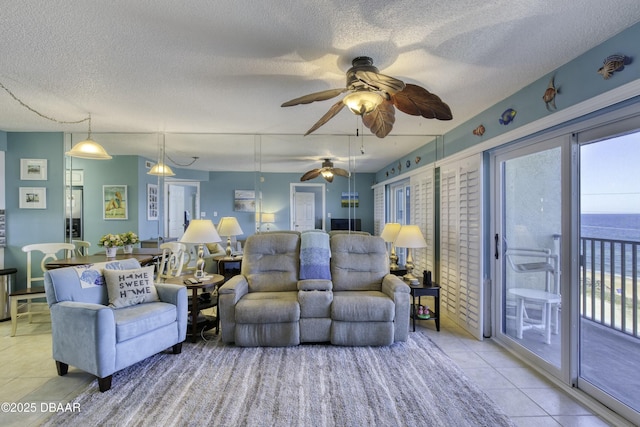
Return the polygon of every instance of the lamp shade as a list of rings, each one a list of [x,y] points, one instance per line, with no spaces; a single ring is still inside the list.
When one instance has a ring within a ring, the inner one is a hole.
[[[242,235],[243,232],[236,218],[234,217],[222,217],[219,222],[217,231],[220,235],[225,236],[231,236]]]
[[[181,242],[188,243],[198,243],[196,244],[207,243],[220,242],[221,238],[216,230],[214,225],[211,220],[195,219],[190,221],[189,225],[186,230],[181,239]]]
[[[101,145],[94,141],[89,137],[89,138],[76,144],[73,148],[64,154],[77,158],[100,160],[108,160],[112,158]]]
[[[398,234],[394,242],[397,247],[412,248],[421,248],[427,246],[426,242],[418,226],[416,225],[402,225]]]
[[[175,176],[175,174],[169,166],[161,162],[159,162],[152,166],[152,168],[146,173],[150,175],[161,176]]]
[[[381,234],[382,239],[386,242],[394,242],[401,228],[401,224],[397,223],[386,223]]]
[[[275,221],[275,214],[273,213],[264,213],[263,211],[262,216],[262,222],[265,223],[274,223]]]

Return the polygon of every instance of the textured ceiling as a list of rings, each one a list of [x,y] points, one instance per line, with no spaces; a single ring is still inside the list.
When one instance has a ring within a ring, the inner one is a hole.
[[[367,138],[365,154],[357,156],[359,171],[375,171],[429,141],[424,135],[442,134],[640,20],[639,0],[493,0],[395,0],[273,0],[261,2],[241,0],[191,1],[156,0],[96,1],[53,0],[49,1],[3,1],[0,19],[0,81],[34,109],[62,121],[78,120],[91,112],[94,135],[112,154],[138,153],[155,158],[158,137],[147,133],[166,132],[167,153],[181,163],[196,155],[202,157],[193,168],[216,170],[250,170],[254,168],[254,134],[269,135],[262,138],[263,168],[301,172],[317,165],[319,157],[347,158],[362,142],[344,143],[360,124],[346,109],[310,137],[301,137],[336,101],[326,101],[281,109],[280,103],[305,94],[345,85],[345,72],[355,56],[370,55],[381,72],[421,86],[440,96],[453,109],[453,121],[428,120],[397,112],[393,132],[385,139]],[[5,92],[0,90],[0,129],[8,131],[45,131],[86,132],[86,125],[63,125],[45,120],[17,103]],[[269,164],[270,157],[286,163]]]

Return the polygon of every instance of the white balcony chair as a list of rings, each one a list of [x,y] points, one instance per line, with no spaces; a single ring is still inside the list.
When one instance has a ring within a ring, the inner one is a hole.
[[[516,302],[516,335],[518,339],[522,339],[524,330],[535,328],[544,330],[545,344],[551,344],[551,333],[558,334],[558,317],[559,307],[561,303],[560,284],[559,256],[548,249],[514,248],[507,248],[505,253],[506,259],[511,268],[518,274],[529,273],[543,273],[545,277],[545,289],[536,289],[528,287],[515,287],[508,290],[509,294],[514,295]],[[541,310],[541,318],[532,318],[527,311],[526,306],[539,306]]]
[[[11,337],[15,336],[17,329],[17,319],[26,315],[29,319],[29,323],[32,323],[32,314],[47,313],[47,309],[44,310],[34,311],[32,307],[32,299],[46,298],[44,286],[44,273],[46,269],[45,265],[48,261],[58,259],[57,256],[63,250],[63,257],[69,257],[75,249],[74,245],[70,243],[44,243],[40,244],[33,244],[22,247],[22,251],[27,253],[27,285],[26,289],[13,291],[10,295],[11,301]],[[40,272],[41,276],[34,276],[32,269],[32,252],[39,252],[44,255],[40,264]],[[42,282],[42,286],[33,286],[33,282]],[[23,303],[19,304],[20,301],[24,301]],[[26,311],[20,311],[26,308]]]
[[[157,276],[159,280],[176,277],[181,275],[185,264],[186,245],[184,243],[176,242],[168,242],[160,245],[160,249],[162,249],[162,256],[158,270]]]

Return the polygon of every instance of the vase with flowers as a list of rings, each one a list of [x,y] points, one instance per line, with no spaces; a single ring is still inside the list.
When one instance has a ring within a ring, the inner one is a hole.
[[[137,234],[131,231],[123,233],[119,235],[123,243],[123,250],[125,254],[129,254],[133,253],[133,245],[137,244],[140,240]]]
[[[98,245],[105,248],[107,258],[112,258],[116,256],[117,248],[124,245],[121,236],[118,234],[113,234],[109,233],[102,236],[99,241]]]

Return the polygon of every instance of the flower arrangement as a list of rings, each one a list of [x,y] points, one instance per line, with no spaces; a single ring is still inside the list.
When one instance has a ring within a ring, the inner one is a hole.
[[[124,245],[124,243],[121,237],[121,235],[117,234],[110,234],[110,233],[102,236],[99,241],[98,245],[106,248],[119,247]]]
[[[140,240],[137,234],[131,231],[130,231],[120,234],[120,237],[123,243],[123,245],[132,245],[138,243]]]

